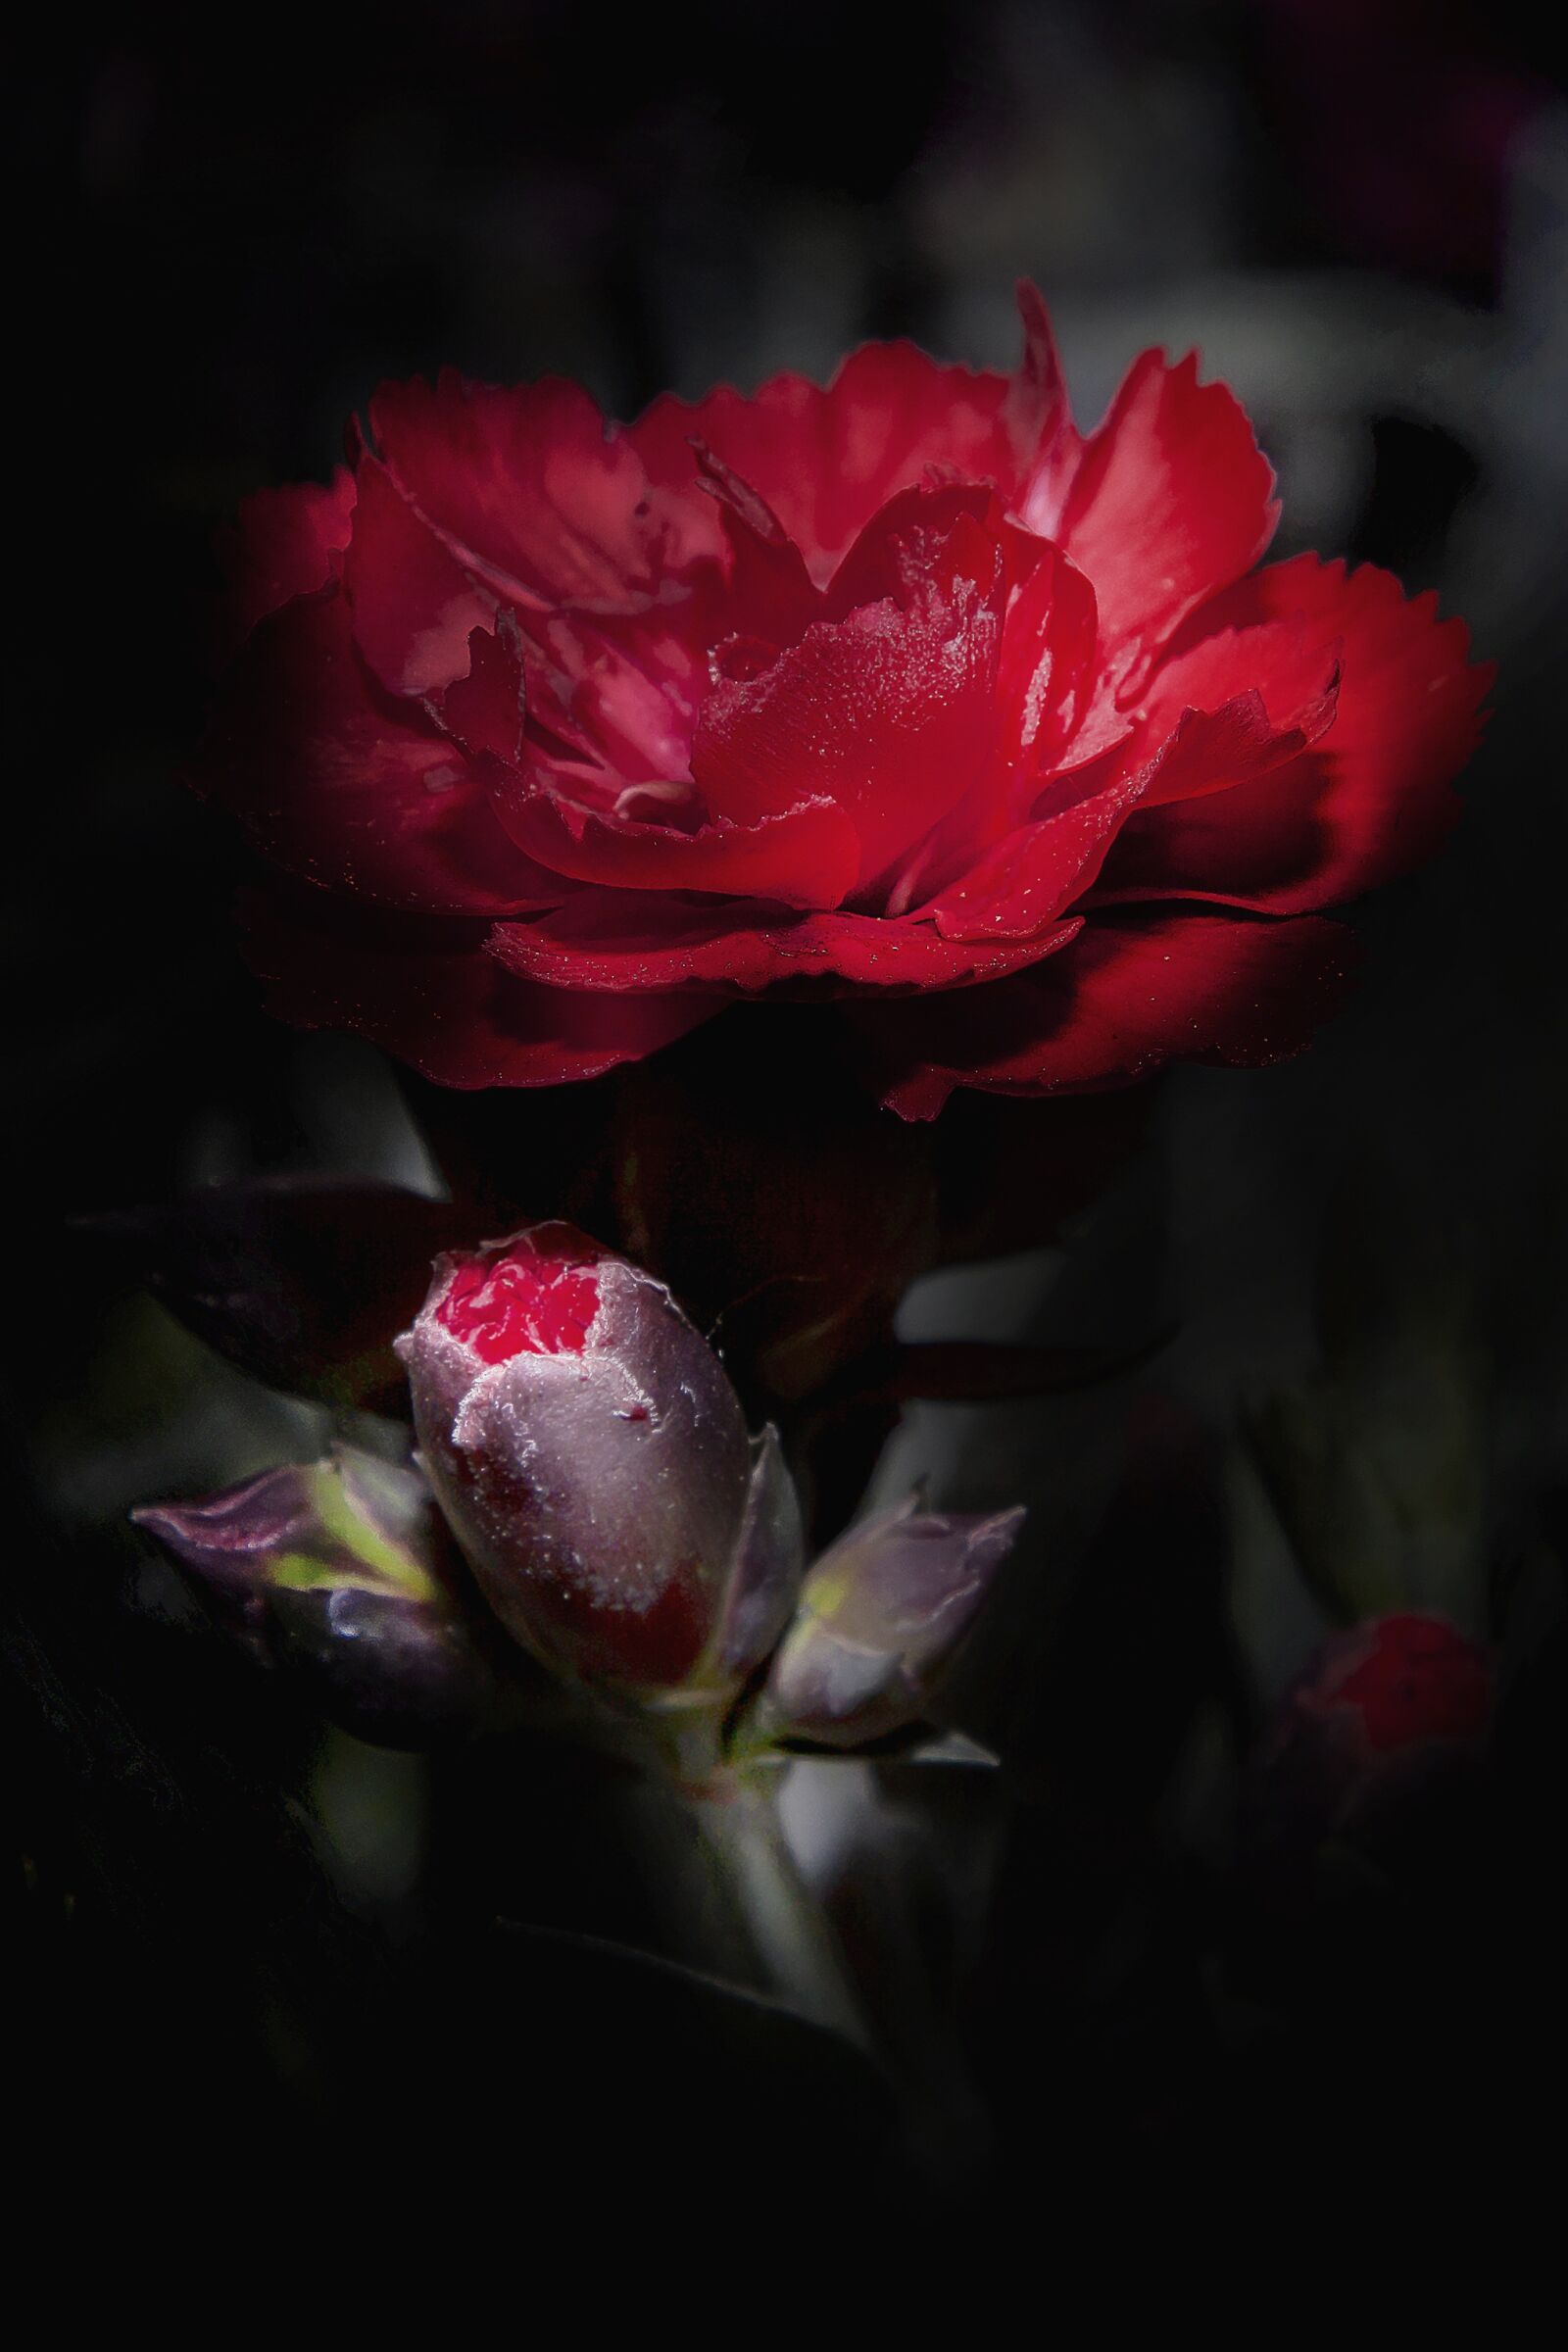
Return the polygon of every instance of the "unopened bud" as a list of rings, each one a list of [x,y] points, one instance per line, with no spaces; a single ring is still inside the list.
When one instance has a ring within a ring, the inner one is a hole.
[[[147,1506],[132,1513],[259,1657],[298,1675],[330,1717],[363,1737],[395,1745],[415,1744],[463,1728],[479,1713],[489,1673],[442,1571],[444,1537],[428,1487],[419,1472],[345,1447],[317,1464],[280,1466],[201,1501]]]
[[[770,1433],[753,1454],[740,1405],[718,1359],[659,1281],[562,1223],[543,1223],[477,1250],[439,1257],[424,1307],[398,1347],[408,1367],[420,1449],[442,1505],[493,1609],[516,1639],[554,1670],[635,1694],[732,1688],[774,1637],[800,1579],[800,1532],[794,1494]]]
[[[948,1664],[1015,1539],[1025,1513],[1019,1507],[988,1517],[921,1513],[912,1506],[852,1530],[819,1558],[806,1579],[796,1615],[774,1657],[746,1730],[747,1740],[798,1740],[835,1747],[857,1746],[887,1738],[926,1717],[933,1685]]]

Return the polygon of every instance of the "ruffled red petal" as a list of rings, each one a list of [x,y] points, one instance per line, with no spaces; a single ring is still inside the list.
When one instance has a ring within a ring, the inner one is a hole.
[[[1054,452],[1076,453],[1062,382],[1043,306],[1032,287],[1019,288],[1026,355],[1015,376],[941,365],[909,342],[868,344],[850,356],[825,389],[790,373],[768,380],[750,398],[723,386],[695,403],[663,396],[626,432],[655,484],[685,494],[698,479],[692,440],[700,441],[758,493],[804,556],[816,584],[824,586],[864,526],[890,499],[929,478],[995,483],[1010,503],[1030,476],[1048,472]],[[683,497],[681,552],[687,560],[723,553],[722,529],[716,510]]]
[[[1306,916],[1285,922],[1231,915],[1165,914],[1092,918],[1064,953],[992,987],[889,1006],[855,1006],[853,1016],[882,1066],[884,1102],[907,1119],[934,1117],[956,1087],[1021,1096],[1079,1091],[1135,1080],[1175,1058],[1264,1065],[1297,1054],[1340,1001],[1351,943],[1343,927]]]
[[[665,533],[636,452],[623,437],[611,435],[593,399],[576,384],[554,378],[513,388],[479,384],[444,369],[433,387],[422,379],[381,385],[369,406],[369,422],[379,453],[399,486],[468,569],[481,574],[503,599],[546,607],[557,604],[620,605],[654,591]]]
[[[338,585],[295,601],[261,622],[232,666],[190,779],[198,791],[234,813],[262,853],[297,876],[386,904],[426,910],[506,913],[557,904],[569,886],[532,864],[498,822],[481,780],[419,705],[400,702],[379,689],[353,645],[346,596]]]
[[[590,1078],[621,1063],[641,1058],[702,1022],[717,1005],[706,999],[646,993],[613,996],[539,986],[509,971],[484,950],[484,925],[374,916],[320,901],[255,896],[241,909],[246,957],[265,984],[268,1009],[297,1027],[347,1029],[368,1037],[438,1084],[460,1089],[546,1086]]]
[[[1207,799],[1137,813],[1126,826],[1101,877],[1101,899],[1200,898],[1275,913],[1296,913],[1342,903],[1407,870],[1439,847],[1461,808],[1449,782],[1477,745],[1494,667],[1468,662],[1468,632],[1460,619],[1439,620],[1434,595],[1407,600],[1394,577],[1370,565],[1354,570],[1308,556],[1274,566],[1240,584],[1191,624],[1215,632],[1181,658],[1199,662],[1223,643],[1238,650],[1291,632],[1319,657],[1339,646],[1342,670],[1333,723],[1315,747],[1273,775]]]
[[[1039,804],[1048,813],[1007,833],[918,911],[931,916],[946,938],[1004,939],[1030,935],[1092,888],[1121,829],[1142,808],[1222,793],[1287,765],[1332,724],[1338,672],[1332,662],[1325,676],[1321,661],[1270,692],[1286,715],[1275,725],[1257,690],[1249,688],[1211,710],[1193,709],[1179,689],[1151,717],[1136,742],[1090,768],[1048,787]],[[1198,664],[1183,670],[1177,686],[1218,696],[1227,686],[1223,664],[1204,672]]]
[[[1130,679],[1142,655],[1167,641],[1194,607],[1236,579],[1260,558],[1278,521],[1272,470],[1258,451],[1246,413],[1224,384],[1199,385],[1196,354],[1168,368],[1161,353],[1150,351],[1135,361],[1101,427],[1088,439],[1054,520],[1041,500],[1025,500],[1019,518],[1029,527],[1056,539],[1095,587],[1102,647],[1119,679]]]
[[[440,718],[466,753],[509,837],[537,864],[575,881],[630,890],[706,891],[741,897],[766,896],[787,906],[835,906],[854,887],[861,855],[858,835],[846,812],[826,798],[811,798],[745,824],[722,816],[710,823],[681,801],[677,811],[687,823],[658,822],[659,779],[636,784],[589,760],[552,756],[522,732],[526,650],[517,621],[505,614],[495,634],[477,633],[471,642],[469,673],[439,698]]]
[[[328,486],[307,483],[261,489],[242,503],[232,525],[222,534],[220,549],[228,587],[220,616],[220,652],[226,658],[261,620],[297,595],[308,594],[325,585],[332,575],[334,560],[348,545],[356,498],[355,475],[340,466]]]
[[[692,772],[715,817],[752,825],[821,796],[850,816],[861,845],[855,888],[870,888],[963,797],[990,760],[1002,593],[994,544],[976,551],[976,569],[989,552],[992,577],[955,581],[951,597],[934,584],[918,591],[905,611],[890,601],[859,608],[840,621],[818,623],[757,679],[718,683],[702,708],[693,748]]]
[[[465,674],[470,632],[491,622],[497,604],[415,511],[382,465],[366,456],[358,470],[359,495],[343,572],[357,645],[380,682],[395,695],[423,695]]]
[[[838,911],[788,913],[771,902],[727,901],[715,906],[681,902],[663,895],[590,890],[580,893],[568,906],[535,921],[497,924],[490,949],[509,968],[554,985],[610,991],[700,987],[740,995],[791,984],[814,993],[841,994],[848,989],[895,992],[964,986],[989,981],[1052,954],[1076,932],[1077,923],[1060,925],[1026,942],[946,941],[932,925]]]
[[[689,830],[615,815],[571,795],[574,781],[589,793],[596,779],[566,768],[534,761],[522,770],[490,769],[489,780],[497,810],[514,840],[539,864],[580,881],[630,890],[722,893],[734,897],[764,896],[785,906],[831,908],[851,893],[858,870],[861,844],[845,810],[826,799],[811,799],[745,824],[720,819]]]

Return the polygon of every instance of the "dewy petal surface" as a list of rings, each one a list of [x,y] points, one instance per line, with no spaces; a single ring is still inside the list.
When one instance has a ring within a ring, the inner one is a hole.
[[[818,798],[830,800],[851,818],[861,847],[856,888],[867,889],[960,800],[990,755],[993,687],[1000,632],[999,582],[956,581],[950,598],[934,586],[919,592],[906,612],[889,600],[858,609],[839,623],[820,622],[757,680],[721,684],[708,699],[699,722],[692,762],[695,777],[714,814],[752,824]]]

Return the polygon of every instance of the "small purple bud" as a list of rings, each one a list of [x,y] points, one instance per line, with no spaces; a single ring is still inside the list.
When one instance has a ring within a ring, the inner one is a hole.
[[[178,1567],[194,1580],[220,1621],[261,1656],[270,1658],[268,1596],[273,1564],[291,1555],[306,1556],[318,1524],[313,1488],[318,1466],[290,1464],[268,1470],[209,1497],[189,1502],[140,1506],[130,1513],[131,1520],[154,1537]]]
[[[805,1581],[795,1618],[776,1653],[744,1736],[747,1740],[794,1739],[836,1747],[853,1747],[875,1741],[917,1723],[927,1712],[932,1687],[972,1620],[1025,1515],[1020,1507],[986,1517],[920,1513],[911,1504],[851,1531],[818,1559]]]
[[[316,1464],[280,1466],[200,1502],[147,1506],[131,1514],[200,1587],[221,1620],[263,1660],[297,1674],[330,1717],[366,1738],[391,1744],[413,1744],[463,1728],[476,1717],[487,1691],[490,1675],[449,1583],[446,1539],[428,1486],[418,1471],[345,1447]]]
[[[788,1502],[777,1490],[783,1467],[764,1440],[757,1485],[742,1410],[719,1361],[659,1281],[556,1221],[437,1260],[425,1305],[399,1347],[408,1367],[421,1453],[445,1512],[492,1607],[515,1638],[553,1670],[638,1693],[727,1687],[739,1678],[728,1652],[753,1654],[757,1626],[773,1622],[775,1586],[788,1576]],[[748,1546],[744,1599],[731,1600],[738,1549]]]

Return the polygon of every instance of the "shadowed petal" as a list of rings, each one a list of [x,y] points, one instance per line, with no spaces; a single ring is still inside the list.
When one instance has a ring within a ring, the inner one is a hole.
[[[499,924],[491,934],[490,950],[511,969],[558,986],[608,990],[701,987],[747,994],[773,986],[906,991],[971,984],[1015,970],[1063,945],[1077,926],[1059,925],[1021,941],[945,940],[933,924],[834,911],[793,913],[767,901],[731,901],[709,906],[649,893],[586,891],[554,916],[535,922]]]
[[[1217,624],[1208,643],[1236,646],[1290,630],[1317,646],[1335,642],[1344,648],[1334,723],[1311,750],[1260,783],[1244,784],[1212,800],[1159,808],[1130,821],[1101,876],[1101,899],[1201,898],[1270,912],[1295,913],[1340,903],[1406,871],[1441,845],[1461,809],[1449,780],[1475,749],[1494,667],[1468,662],[1468,632],[1460,619],[1439,620],[1435,596],[1407,600],[1389,573],[1302,557],[1240,584],[1218,606],[1195,617],[1194,628]],[[1202,641],[1183,661],[1209,659]]]
[[[517,851],[493,812],[484,785],[421,708],[385,695],[367,670],[351,639],[348,605],[335,585],[318,596],[297,599],[262,623],[233,664],[190,779],[197,790],[231,811],[263,854],[302,878],[386,904],[432,911],[504,912],[556,902],[563,887]]]
[[[395,695],[422,695],[463,675],[467,665],[469,633],[491,621],[497,603],[415,511],[383,466],[366,456],[358,468],[359,498],[343,570],[356,644],[379,681]]]
[[[1065,953],[992,987],[896,1006],[856,1008],[855,1018],[886,1068],[882,1099],[906,1118],[933,1118],[956,1086],[1028,1096],[1124,1083],[1177,1058],[1265,1065],[1297,1054],[1340,1003],[1352,942],[1344,927],[1308,917],[1286,921],[1186,913],[1094,917]]]
[[[704,999],[663,995],[609,996],[539,986],[514,975],[484,951],[484,925],[374,918],[326,902],[256,895],[241,909],[247,958],[266,984],[266,1003],[277,1016],[305,1028],[340,1028],[364,1034],[440,1084],[462,1089],[545,1086],[589,1077],[651,1053],[696,1025],[717,1006]]]
[[[260,620],[298,595],[307,595],[326,585],[333,574],[334,561],[348,545],[356,500],[355,476],[341,466],[328,486],[307,483],[261,489],[241,503],[233,523],[220,534],[220,548],[227,583],[220,623],[220,654],[232,653]]]

